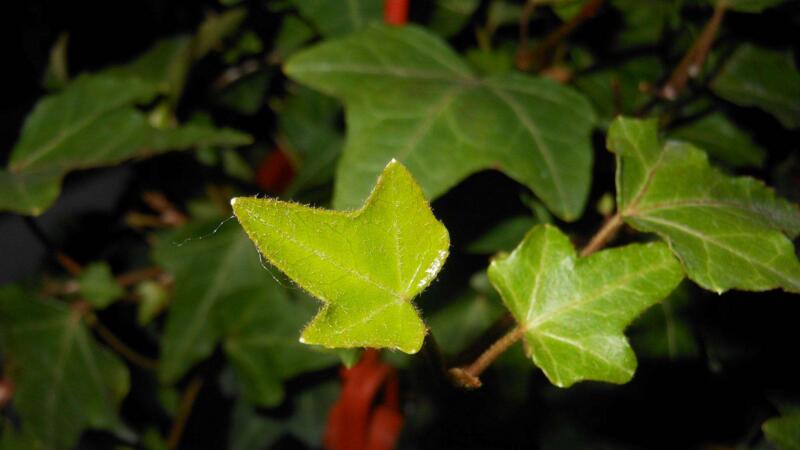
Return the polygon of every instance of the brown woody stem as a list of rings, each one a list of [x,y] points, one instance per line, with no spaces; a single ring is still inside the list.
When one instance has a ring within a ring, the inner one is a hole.
[[[158,277],[164,273],[160,267],[154,266],[135,270],[120,275],[116,277],[116,281],[121,287],[125,288],[146,280]]]
[[[522,325],[517,325],[493,343],[469,365],[452,368],[447,372],[456,385],[469,389],[479,388],[482,384],[479,377],[497,358],[523,337],[527,329]],[[618,212],[607,220],[580,253],[581,258],[587,256],[604,247],[616,234],[623,224],[621,214]]]
[[[115,351],[132,363],[144,369],[151,370],[156,370],[158,367],[158,361],[144,356],[132,349],[124,343],[116,336],[95,317],[92,314],[87,321],[92,328],[97,331],[98,335]]]
[[[457,367],[449,370],[449,374],[451,378],[455,383],[464,388],[473,389],[480,387],[481,383],[479,376],[487,367],[512,345],[521,339],[526,331],[524,327],[518,325],[512,329],[495,342],[487,349],[472,363],[465,367]]]
[[[596,234],[591,239],[587,245],[580,251],[580,256],[583,257],[587,256],[601,249],[602,248],[615,237],[620,228],[623,224],[622,217],[618,211],[616,214],[609,218]]]
[[[695,77],[700,74],[700,69],[706,58],[720,29],[727,7],[727,0],[718,0],[715,6],[713,14],[698,37],[673,71],[668,80],[664,85],[657,93],[659,97],[670,101],[674,100],[680,95],[687,85],[689,78]]]
[[[605,0],[588,0],[581,9],[574,17],[557,28],[547,35],[541,43],[537,47],[532,50],[522,47],[517,54],[516,60],[517,66],[520,70],[538,69],[544,66],[543,62],[552,49],[568,36],[576,29],[585,22],[596,15]]]
[[[176,449],[180,442],[184,430],[195,401],[203,384],[203,379],[199,377],[194,377],[190,383],[184,391],[177,414],[167,439],[167,449],[172,450]]]

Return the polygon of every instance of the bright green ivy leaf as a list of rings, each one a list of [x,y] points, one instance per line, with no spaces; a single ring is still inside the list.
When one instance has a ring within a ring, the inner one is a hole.
[[[800,72],[796,67],[791,51],[778,51],[746,44],[738,49],[724,65],[719,74],[711,83],[712,91],[722,98],[740,106],[752,106],[772,114],[787,128],[800,128]]]
[[[79,293],[83,299],[90,303],[95,308],[102,309],[123,296],[124,292],[123,288],[119,285],[114,277],[108,264],[104,262],[96,262],[85,267],[78,280],[79,284]]]
[[[669,136],[692,143],[703,149],[712,157],[733,167],[762,167],[767,152],[755,143],[750,135],[741,130],[722,113],[717,112],[704,116],[670,132]]]
[[[769,419],[762,425],[762,429],[767,439],[776,445],[779,450],[800,450],[800,412]]]
[[[84,311],[53,299],[39,297],[16,286],[5,286],[0,289],[0,335],[6,372],[14,381],[16,386],[13,402],[21,417],[23,428],[42,441],[45,447],[51,449],[69,449],[75,446],[82,431],[88,428],[112,430],[120,426],[117,411],[121,401],[129,390],[129,375],[126,367],[115,355],[96,343],[84,321]]]
[[[337,0],[291,0],[302,16],[314,24],[318,31],[325,37],[335,37],[358,31],[373,23],[380,23],[383,18],[383,2],[374,0],[349,0],[345,1]]]
[[[532,229],[520,245],[510,254],[493,261],[488,272],[490,280],[500,293],[506,305],[525,332],[524,338],[529,347],[533,360],[553,384],[564,388],[582,380],[593,380],[621,383],[629,381],[636,369],[636,358],[623,332],[624,328],[645,310],[667,296],[682,279],[681,266],[663,243],[637,244],[598,252],[584,258],[578,258],[569,238],[552,225],[538,225]]]
[[[304,289],[324,302],[323,308],[302,333],[301,342],[329,347],[383,347],[396,348],[407,353],[415,353],[420,349],[426,333],[425,326],[411,302],[435,277],[448,255],[449,239],[447,230],[433,215],[420,189],[407,169],[400,163],[392,161],[385,168],[369,198],[360,210],[345,212],[323,210],[273,199],[237,198],[232,200],[234,212],[242,225],[263,255]]]
[[[791,240],[800,233],[800,209],[777,196],[773,191],[757,180],[746,177],[731,177],[710,166],[705,152],[688,144],[670,141],[662,147],[658,140],[657,121],[619,118],[611,126],[608,136],[608,148],[617,155],[617,202],[622,219],[636,229],[657,233],[668,242],[683,264],[688,276],[702,287],[719,293],[732,288],[760,291],[781,287],[789,291],[800,291],[800,267]]]
[[[346,105],[348,132],[344,153],[338,167],[334,204],[337,209],[356,208],[369,193],[371,179],[378,174],[387,160],[394,158],[406,164],[415,175],[427,197],[435,198],[472,173],[489,168],[498,169],[531,188],[551,210],[564,219],[572,220],[578,217],[584,206],[589,187],[592,156],[589,136],[595,117],[586,99],[571,89],[549,80],[514,73],[478,78],[461,58],[438,37],[413,26],[398,27],[373,27],[337,40],[328,41],[294,55],[286,64],[285,71],[292,78],[343,100]]]

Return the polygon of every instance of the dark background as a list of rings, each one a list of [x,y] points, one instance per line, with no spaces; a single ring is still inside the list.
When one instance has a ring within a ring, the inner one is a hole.
[[[691,325],[700,340],[704,355],[696,359],[679,362],[641,360],[634,381],[621,387],[587,382],[566,391],[551,386],[537,370],[527,381],[527,395],[512,402],[506,401],[503,370],[488,372],[483,389],[469,393],[451,388],[420,359],[402,374],[408,424],[403,439],[412,448],[534,448],[536,443],[550,443],[550,448],[572,448],[588,438],[591,448],[603,448],[604,443],[627,443],[613,448],[696,448],[760,442],[760,423],[778,413],[771,398],[800,398],[800,302],[797,297],[779,292],[760,293],[732,292],[722,297],[694,288]],[[216,2],[189,0],[44,1],[5,2],[2,14],[4,72],[0,110],[0,161],[5,161],[19,134],[24,118],[44,91],[40,85],[51,45],[61,32],[69,32],[69,68],[72,75],[130,59],[160,37],[193,30],[208,10],[218,9]],[[180,203],[201,194],[204,184],[221,176],[197,163],[190,154],[177,154],[139,163],[70,174],[57,205],[35,221],[50,242],[82,262],[106,258],[117,271],[143,264],[148,254],[143,236],[125,227],[121,217],[140,205],[139,192],[154,187]],[[451,231],[454,251],[437,285],[418,302],[434,310],[448,294],[467,284],[470,275],[486,265],[486,258],[461,254],[458,249],[503,217],[525,211],[518,197],[524,189],[501,174],[486,172],[474,176],[434,203],[435,210]],[[59,271],[48,257],[47,245],[21,217],[0,213],[0,284],[26,279],[43,270]],[[745,125],[770,152],[765,170],[747,172],[773,184],[783,184],[783,194],[798,200],[797,172],[787,181],[774,179],[774,167],[798,150],[798,133],[785,130],[768,115],[752,109],[728,108],[737,122]],[[795,2],[776,11],[759,15],[729,14],[721,40],[742,39],[775,46],[792,45],[799,32],[800,6]],[[215,385],[205,387],[187,428],[183,448],[224,448],[230,404]],[[599,195],[612,189],[613,161],[597,135],[595,183],[586,216],[569,230],[587,237],[602,220],[592,207]],[[155,407],[135,397],[151,388],[153,380],[133,368],[134,386],[122,412],[133,427],[157,418],[167,428],[168,418],[159,416]],[[275,119],[265,107],[256,117],[247,119],[212,109],[221,124],[241,128],[268,142]],[[221,67],[218,62],[201,63],[193,71],[182,109],[205,104],[204,88]],[[574,38],[603,51],[603,43],[594,38],[619,27],[619,17],[607,11],[584,27]],[[270,15],[256,2],[246,2],[251,12],[248,22],[269,47],[280,17]],[[157,350],[122,318],[116,322],[126,340],[141,339],[140,350],[154,355]],[[295,391],[334,374],[312,374],[289,384]],[[85,448],[107,448],[110,437],[91,434],[84,439]],[[709,11],[686,9],[686,18],[702,21]],[[220,371],[223,364],[218,354],[208,364],[213,371]],[[299,443],[286,438],[278,448],[301,448]],[[472,35],[463,32],[454,42],[463,47]],[[265,414],[286,414],[290,403]],[[543,18],[541,28],[556,22],[554,18]]]

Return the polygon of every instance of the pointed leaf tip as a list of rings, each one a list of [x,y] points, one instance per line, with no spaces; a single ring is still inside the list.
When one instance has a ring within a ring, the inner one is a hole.
[[[510,255],[493,261],[488,272],[490,280],[518,323],[526,328],[525,339],[535,363],[555,386],[566,387],[583,380],[593,380],[621,383],[629,381],[636,369],[636,359],[623,333],[624,328],[643,311],[667,296],[682,278],[680,265],[663,243],[636,244],[599,252],[584,258],[578,257],[568,237],[555,227],[547,225],[536,225]]]
[[[329,347],[379,347],[394,348],[412,354],[420,349],[427,329],[411,302],[437,275],[448,255],[449,236],[445,227],[433,215],[420,187],[415,182],[410,172],[399,162],[393,161],[386,166],[369,198],[361,209],[345,212],[320,209],[272,199],[243,198],[233,205],[234,212],[247,233],[267,260],[290,277],[296,283],[323,302],[324,306],[302,333],[301,342]]]

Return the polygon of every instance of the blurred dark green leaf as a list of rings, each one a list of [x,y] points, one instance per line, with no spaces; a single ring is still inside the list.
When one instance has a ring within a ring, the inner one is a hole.
[[[86,266],[78,279],[79,285],[79,293],[82,299],[88,301],[95,309],[103,309],[124,295],[124,291],[114,277],[108,264],[104,262],[97,262]]]
[[[370,24],[383,22],[383,2],[374,0],[349,0],[345,2],[338,0],[291,0],[302,16],[312,23],[319,32],[325,37],[333,37],[345,35],[365,28]]]
[[[762,167],[767,152],[755,143],[749,134],[741,130],[722,113],[717,112],[709,114],[671,131],[668,136],[692,143],[704,150],[713,158],[733,167]]]
[[[800,75],[791,52],[768,49],[750,44],[743,44],[726,62],[718,76],[711,83],[711,89],[720,97],[735,104],[742,106],[755,107],[771,114],[787,128],[800,128]]]
[[[762,427],[764,434],[769,441],[776,445],[779,450],[800,450],[800,413],[794,413],[771,419],[765,422]]]
[[[127,368],[115,355],[96,343],[85,323],[87,312],[77,305],[68,305],[53,299],[40,297],[18,286],[8,285],[0,288],[0,335],[7,372],[17,385],[13,401],[21,417],[24,428],[41,440],[45,448],[66,449],[74,447],[81,433],[88,428],[114,430],[122,426],[117,414],[120,403],[129,390],[129,376]]]

